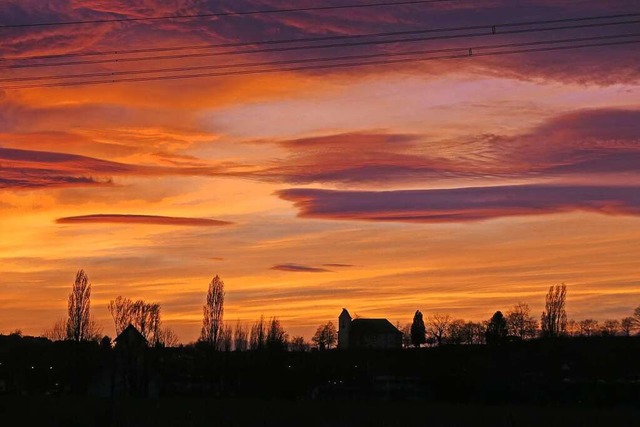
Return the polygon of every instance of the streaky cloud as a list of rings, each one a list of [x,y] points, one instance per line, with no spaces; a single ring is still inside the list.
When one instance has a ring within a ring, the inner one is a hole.
[[[109,223],[132,224],[166,225],[175,226],[198,226],[207,227],[224,226],[234,224],[231,222],[202,218],[175,217],[169,216],[143,215],[124,214],[96,214],[92,215],[77,216],[58,218],[55,223],[62,224],[90,224]]]
[[[292,201],[299,210],[299,217],[326,219],[426,223],[461,222],[486,220],[495,218],[581,211],[613,215],[640,215],[640,186],[596,186],[534,185],[519,185],[441,189],[381,191],[345,191],[314,189],[286,189],[276,193],[284,200]]]
[[[52,187],[71,186],[112,185],[112,176],[207,176],[211,177],[224,175],[233,176],[232,165],[204,165],[186,167],[142,165],[122,163],[85,156],[65,153],[7,148],[0,147],[0,166],[2,173],[0,180],[0,188],[13,189],[32,189]]]
[[[322,268],[302,265],[298,264],[288,263],[286,264],[277,264],[270,268],[272,270],[284,271],[289,272],[306,272],[315,273],[330,272],[330,270]]]

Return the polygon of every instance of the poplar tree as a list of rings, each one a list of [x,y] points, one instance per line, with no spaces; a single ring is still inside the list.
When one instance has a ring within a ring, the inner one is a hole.
[[[206,303],[203,307],[203,323],[200,340],[217,349],[220,343],[222,334],[223,326],[224,300],[225,295],[224,288],[224,283],[217,274],[209,284],[206,301]]]

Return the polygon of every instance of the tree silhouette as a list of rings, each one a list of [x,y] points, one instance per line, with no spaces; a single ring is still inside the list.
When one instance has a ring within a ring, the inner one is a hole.
[[[414,315],[413,321],[411,325],[411,344],[415,347],[419,347],[421,345],[426,343],[426,328],[424,322],[422,313],[418,309]]]
[[[161,323],[160,312],[161,308],[159,304],[155,303],[146,303],[141,300],[139,300],[134,303],[134,313],[135,325],[139,331],[147,340],[152,345],[157,345],[161,337],[160,334],[160,327]]]
[[[289,344],[289,350],[293,352],[304,352],[309,350],[309,345],[304,339],[304,337],[300,336],[294,336],[291,340]]]
[[[174,330],[168,327],[164,327],[159,330],[159,338],[158,336],[157,344],[163,347],[175,347],[179,345],[179,340],[177,335]]]
[[[116,336],[118,336],[129,324],[133,324],[133,302],[129,299],[122,296],[117,296],[115,300],[111,300],[107,307],[113,319]]]
[[[316,345],[319,350],[323,350],[332,348],[337,341],[337,332],[335,327],[332,322],[328,322],[327,324],[321,325],[317,328],[316,332],[312,338],[312,342]]]
[[[598,321],[594,319],[585,319],[579,322],[580,335],[583,336],[589,337],[593,335],[597,332],[598,328]]]
[[[436,341],[439,346],[443,343],[448,327],[450,320],[449,315],[435,314],[428,319],[429,329],[430,334]]]
[[[246,351],[248,347],[248,336],[246,328],[241,324],[240,320],[237,320],[234,332],[234,347],[235,351]]]
[[[88,277],[83,269],[77,272],[75,280],[68,298],[67,338],[77,342],[95,339],[97,334],[96,325],[90,318],[90,305],[91,285],[89,282]]]
[[[52,341],[62,341],[68,339],[67,332],[67,326],[68,322],[66,318],[59,318],[50,329],[45,329],[42,335]]]
[[[470,322],[466,322],[461,333],[462,335],[462,342],[466,344],[484,344],[486,340],[485,334],[486,330],[485,325],[481,322]]]
[[[606,319],[600,331],[602,335],[607,336],[615,336],[619,334],[621,330],[621,322],[616,319]]]
[[[465,328],[466,324],[463,319],[456,319],[451,321],[447,329],[447,343],[458,345],[464,343],[468,337],[465,336],[467,332]]]
[[[161,336],[160,325],[161,327],[160,305],[156,303],[146,303],[142,300],[132,301],[128,298],[118,296],[115,300],[111,300],[107,307],[114,321],[117,336],[130,324],[134,326],[145,338],[150,345],[155,345],[160,343]]]
[[[209,284],[206,300],[206,303],[203,307],[203,323],[200,340],[206,343],[214,349],[218,347],[223,326],[224,300],[225,295],[224,288],[224,283],[217,274]]]
[[[570,336],[580,336],[580,326],[578,322],[573,319],[569,319],[566,324],[565,331],[565,335]]]
[[[282,351],[286,350],[287,346],[287,336],[279,320],[275,316],[270,320],[266,340],[266,346],[268,350],[275,351]]]
[[[407,323],[403,326],[400,325],[400,321],[396,323],[396,327],[402,334],[402,344],[403,348],[407,348],[411,346],[412,346],[411,337],[411,329],[412,323]]]
[[[626,336],[630,336],[634,328],[634,326],[633,317],[625,317],[620,321],[622,335]]]
[[[506,318],[509,335],[515,336],[521,339],[533,338],[536,335],[537,323],[536,319],[530,315],[530,309],[527,303],[519,302],[510,310],[506,313]]]
[[[640,306],[639,306],[634,309],[634,313],[631,317],[632,328],[635,330],[640,330]]]
[[[261,316],[259,320],[252,325],[250,333],[250,344],[249,346],[251,350],[261,350],[265,348],[266,342],[266,330],[264,320],[264,316]]]
[[[233,333],[232,328],[230,324],[225,324],[222,329],[220,341],[220,346],[219,344],[220,350],[227,352],[231,352],[233,345]]]
[[[551,286],[545,300],[545,311],[542,312],[541,321],[542,334],[547,337],[557,337],[565,333],[567,323],[567,319],[565,307],[566,305],[566,293],[567,295],[566,285],[563,283],[560,285]]]
[[[498,344],[504,342],[508,334],[507,322],[504,316],[501,311],[496,311],[487,324],[486,337],[487,344]]]

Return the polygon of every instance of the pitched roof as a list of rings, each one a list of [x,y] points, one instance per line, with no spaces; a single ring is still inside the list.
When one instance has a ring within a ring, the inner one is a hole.
[[[390,333],[401,334],[401,332],[386,319],[354,319],[351,324],[351,334],[386,334]]]
[[[145,337],[131,324],[129,324],[129,326],[122,331],[115,339],[114,341],[117,342],[122,339],[128,336],[133,337],[138,340],[141,340],[145,342],[147,341]]]

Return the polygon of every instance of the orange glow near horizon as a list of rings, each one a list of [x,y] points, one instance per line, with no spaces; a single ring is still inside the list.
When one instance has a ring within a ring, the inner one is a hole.
[[[336,320],[343,306],[363,317],[385,317],[394,323],[408,323],[416,310],[481,321],[524,301],[538,317],[550,284],[567,283],[569,319],[628,317],[640,302],[640,168],[640,94],[637,54],[618,46],[585,51],[495,57],[421,64],[306,71],[141,83],[0,91],[0,334],[16,329],[36,336],[66,314],[66,300],[76,271],[84,267],[92,284],[92,309],[107,336],[114,334],[106,303],[119,295],[161,303],[163,320],[186,343],[198,338],[208,281],[218,273],[226,284],[225,319],[236,323],[277,315],[289,333],[310,339],[318,324]],[[424,27],[424,22],[474,23],[473,8],[434,6],[431,15],[415,14],[409,6],[351,18],[326,13],[314,25],[310,17],[254,17],[255,21],[195,22],[188,27],[167,23],[126,25],[121,34],[107,26],[74,33],[71,27],[11,32],[2,56],[62,53],[120,47],[158,46],[330,35]],[[31,6],[31,21],[78,19],[106,14],[104,2],[90,0],[82,8],[62,2],[56,10],[44,10],[32,5],[9,4],[5,15],[20,21]],[[565,6],[533,1],[524,9],[541,20],[572,14]],[[501,15],[500,21],[514,21],[518,9],[500,0],[481,13]],[[66,66],[63,73],[116,71],[125,65]],[[617,1],[593,5],[592,15],[612,13],[633,3]],[[45,70],[2,70],[1,78],[41,75]],[[250,61],[284,61],[293,53],[261,53]],[[120,1],[125,17],[145,13]],[[184,61],[172,60],[162,66],[182,66]],[[177,1],[189,11],[192,2]],[[247,10],[256,2],[241,1]]]

